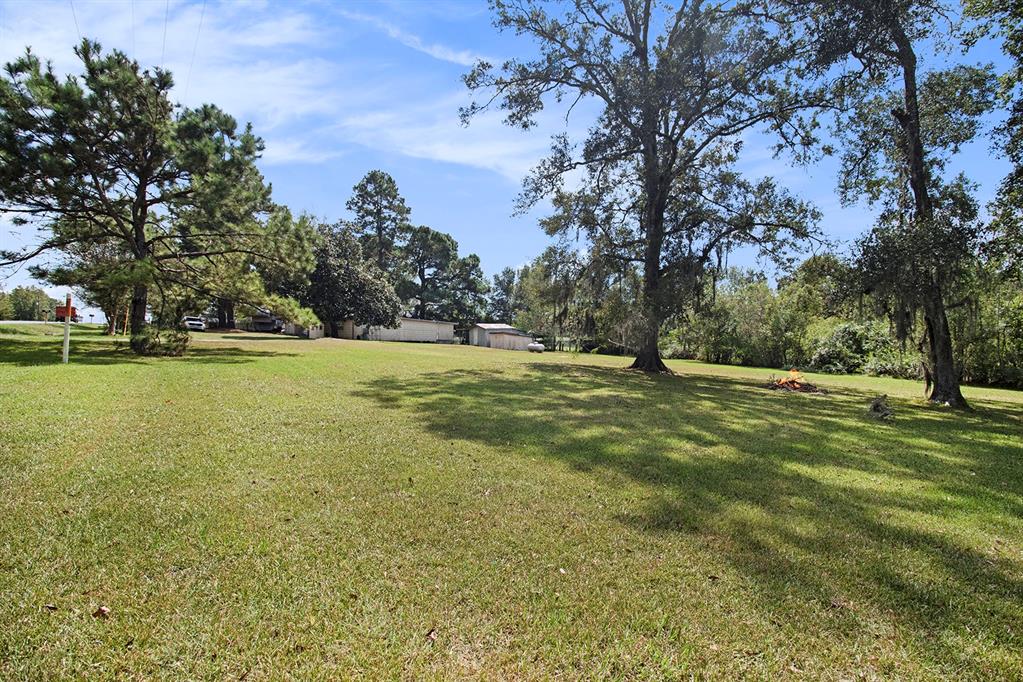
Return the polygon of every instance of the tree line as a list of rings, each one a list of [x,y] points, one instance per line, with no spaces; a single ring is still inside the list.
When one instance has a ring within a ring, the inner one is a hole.
[[[103,310],[110,333],[131,332],[131,348],[138,353],[181,353],[189,336],[178,328],[183,315],[206,314],[221,327],[235,327],[237,314],[267,314],[306,326],[322,320],[337,335],[339,321],[395,327],[400,314],[468,321],[482,314],[487,286],[476,255],[461,256],[451,235],[409,221],[410,213],[389,174],[372,170],[355,186],[347,207],[353,218],[328,224],[274,202],[271,188],[256,166],[265,145],[248,124],[240,127],[233,117],[210,103],[189,109],[171,102],[172,74],[161,68],[145,69],[119,50],[104,52],[98,43],[85,39],[75,49],[82,73],[63,77],[30,50],[6,67],[0,82],[0,209],[28,234],[35,227],[39,241],[23,249],[0,253],[0,266],[31,262],[30,272],[39,280],[76,288],[87,304]],[[52,256],[41,266],[37,257]]]
[[[555,102],[595,101],[600,115],[581,140],[564,133],[553,137],[550,153],[524,181],[519,205],[524,211],[546,200],[555,208],[542,225],[551,236],[581,236],[604,268],[625,273],[619,282],[634,284],[636,316],[625,325],[638,331],[633,368],[666,372],[661,356],[662,337],[674,321],[705,309],[706,294],[730,252],[742,247],[785,269],[809,242],[823,243],[819,211],[769,178],[747,179],[739,171],[744,135],[757,129],[774,137],[777,152],[806,165],[832,154],[841,160],[836,193],[845,204],[861,203],[878,208],[878,218],[858,242],[854,258],[862,293],[883,307],[901,337],[917,339],[931,401],[965,408],[950,311],[968,305],[960,297],[978,262],[1001,278],[1018,277],[1021,139],[1021,24],[1018,3],[970,0],[962,7],[938,0],[766,0],[731,3],[575,0],[553,5],[533,0],[492,2],[495,26],[532,41],[534,57],[509,60],[498,67],[481,60],[463,79],[477,99],[461,111],[466,123],[487,110],[500,109],[509,125],[527,130],[536,125],[538,113]],[[1008,108],[1008,118],[988,139],[1015,167],[992,207],[993,221],[981,221],[974,183],[950,170],[955,155],[983,131],[987,113]],[[1014,66],[998,75],[990,65],[948,64],[949,53],[969,46],[985,35],[1000,39]]]
[[[854,259],[823,252],[810,257],[773,282],[762,271],[715,264],[714,276],[662,325],[658,348],[663,357],[727,364],[838,373],[859,373],[909,379],[925,379],[926,346],[912,330],[920,321],[891,315],[889,300],[867,292],[863,274]],[[508,268],[494,276],[490,297],[490,318],[508,322],[543,338],[549,347],[561,350],[622,355],[635,354],[641,346],[644,328],[638,301],[641,291],[641,272],[636,268],[611,268],[596,252],[584,253],[556,244],[520,269]],[[1023,284],[979,256],[954,291],[963,304],[951,306],[948,312],[955,364],[964,382],[1023,388]]]
[[[43,289],[33,286],[16,286],[9,292],[5,292],[0,286],[0,320],[39,321],[54,320],[57,306],[62,304],[62,302],[49,296]]]

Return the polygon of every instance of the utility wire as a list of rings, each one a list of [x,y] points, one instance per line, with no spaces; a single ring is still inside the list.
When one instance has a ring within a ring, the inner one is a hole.
[[[195,60],[204,17],[207,0],[203,0],[200,18],[195,39],[189,67],[185,82],[184,94],[182,99],[187,99],[190,82]]]
[[[69,3],[74,21],[74,22],[79,39],[80,43],[82,39],[82,35],[79,26],[74,6],[73,0],[69,0]]]
[[[129,0],[130,8],[132,47],[132,52],[131,56],[133,60],[136,59],[136,55],[137,51],[136,49],[135,30],[135,23],[134,0]]]
[[[163,34],[163,38],[161,52],[161,56],[160,65],[162,70],[164,64],[166,44],[167,28],[168,21],[169,15],[169,1],[171,0],[166,0],[165,7],[165,22]]]

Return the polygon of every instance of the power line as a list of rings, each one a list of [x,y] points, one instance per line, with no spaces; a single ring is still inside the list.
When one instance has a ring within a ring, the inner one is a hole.
[[[166,0],[165,7],[165,22],[163,34],[163,38],[161,52],[161,57],[160,64],[162,69],[164,64],[166,43],[167,29],[168,20],[169,16],[169,0]]]
[[[79,26],[74,6],[73,0],[69,0],[69,3],[74,21],[77,33],[80,41],[82,40],[82,35]]]
[[[137,51],[136,49],[135,30],[135,23],[134,0],[129,0],[131,19],[131,25],[132,53],[131,55],[133,60],[136,59],[136,55]]]
[[[184,95],[182,99],[187,99],[188,92],[193,68],[202,27],[207,0],[203,0],[200,18],[195,39],[189,67],[185,83]]]

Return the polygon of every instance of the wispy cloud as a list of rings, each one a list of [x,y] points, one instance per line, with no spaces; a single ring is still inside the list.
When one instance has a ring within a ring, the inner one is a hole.
[[[393,24],[375,16],[344,10],[338,10],[338,14],[347,19],[370,25],[407,47],[439,60],[470,67],[483,57],[468,50],[459,50],[437,43],[428,43],[415,34],[408,32]]]

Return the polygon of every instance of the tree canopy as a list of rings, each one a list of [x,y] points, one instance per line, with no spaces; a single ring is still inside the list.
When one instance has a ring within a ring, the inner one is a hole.
[[[173,81],[170,73],[160,68],[145,70],[119,50],[104,53],[98,43],[84,39],[76,49],[83,73],[62,78],[30,50],[9,65],[0,83],[0,209],[17,216],[18,224],[38,227],[41,237],[38,244],[18,252],[1,254],[4,264],[23,262],[55,249],[70,256],[118,252],[120,280],[132,284],[130,323],[133,337],[141,339],[151,288],[182,287],[209,295],[219,290],[225,259],[285,259],[308,250],[307,235],[275,231],[266,218],[271,209],[270,190],[255,165],[264,145],[248,126],[240,130],[232,117],[211,104],[192,109],[175,107],[169,97]],[[97,263],[84,263],[79,275]]]
[[[619,10],[597,0],[574,0],[562,11],[531,0],[510,2],[494,1],[495,25],[533,39],[538,55],[533,59],[508,61],[497,71],[483,61],[464,77],[469,89],[484,96],[461,111],[465,121],[495,105],[507,113],[506,123],[527,129],[535,125],[537,115],[552,100],[589,98],[599,104],[600,116],[581,142],[562,135],[554,138],[551,153],[525,181],[520,207],[529,208],[545,197],[554,197],[559,213],[546,226],[551,234],[580,229],[608,255],[641,265],[642,293],[639,303],[647,328],[633,367],[664,372],[657,345],[660,329],[682,287],[704,268],[718,250],[749,243],[769,250],[784,239],[808,237],[815,213],[769,181],[743,181],[732,167],[738,152],[737,136],[758,125],[779,130],[796,125],[794,113],[807,103],[786,86],[794,53],[789,39],[744,5],[685,3],[666,9],[651,0],[624,0]],[[585,179],[579,191],[564,190],[565,177],[577,168],[585,168]]]

